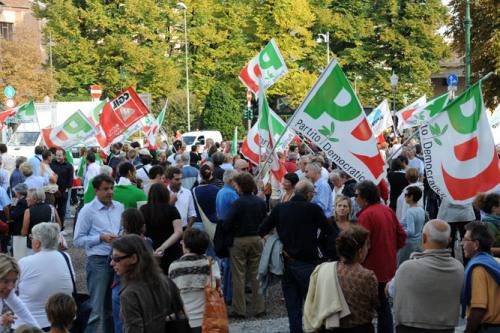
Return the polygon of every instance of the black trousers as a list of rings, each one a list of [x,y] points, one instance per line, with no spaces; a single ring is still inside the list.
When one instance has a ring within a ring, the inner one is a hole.
[[[55,198],[55,207],[60,218],[61,222],[61,230],[64,230],[64,223],[66,212],[68,197],[68,193],[67,191],[65,192],[61,192],[61,196],[57,198]]]

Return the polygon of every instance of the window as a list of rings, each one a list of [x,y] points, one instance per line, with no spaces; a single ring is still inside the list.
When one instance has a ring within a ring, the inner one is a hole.
[[[4,22],[0,22],[0,38],[5,38],[3,39],[11,40],[13,36],[13,23]]]

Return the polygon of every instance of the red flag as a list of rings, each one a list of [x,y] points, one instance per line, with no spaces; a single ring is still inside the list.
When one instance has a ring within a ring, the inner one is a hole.
[[[3,128],[4,124],[5,126],[5,121],[6,121],[8,117],[14,116],[15,112],[14,110],[6,110],[8,111],[4,111],[0,112],[0,128]]]
[[[137,94],[131,87],[129,87],[107,104],[105,106],[100,117],[101,128],[106,136],[106,140],[108,145],[116,138],[137,121],[148,114],[150,112]]]

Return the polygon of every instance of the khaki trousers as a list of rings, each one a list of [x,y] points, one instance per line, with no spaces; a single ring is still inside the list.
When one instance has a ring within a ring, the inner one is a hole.
[[[230,262],[231,266],[233,290],[232,307],[234,313],[244,316],[246,315],[246,306],[245,293],[246,277],[252,288],[252,303],[254,306],[255,315],[265,311],[265,301],[263,295],[259,294],[259,284],[257,278],[258,269],[263,247],[262,241],[259,236],[249,236],[247,237],[238,237],[234,238],[233,246],[230,249]]]

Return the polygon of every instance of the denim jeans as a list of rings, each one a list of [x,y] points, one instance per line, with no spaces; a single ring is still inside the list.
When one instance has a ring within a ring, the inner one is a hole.
[[[379,303],[379,307],[377,310],[377,333],[393,333],[394,328],[393,325],[393,319],[390,305],[388,299],[385,294],[385,290],[386,282],[379,282],[378,285]]]
[[[114,280],[112,287],[112,307],[114,324],[114,328],[115,332],[119,333],[122,332],[122,322],[120,316],[120,297],[119,292],[120,294],[121,285],[119,276],[115,275]]]
[[[285,261],[285,267],[284,274],[282,278],[282,288],[285,300],[289,321],[290,333],[302,333],[303,331],[302,325],[303,307],[304,302],[307,295],[310,277],[317,264],[313,263],[310,263],[295,260],[291,261]]]
[[[112,310],[111,285],[113,277],[113,270],[109,264],[107,256],[91,256],[87,258],[86,272],[87,276],[87,287],[89,291],[91,304],[92,304],[92,311],[89,318],[85,333],[93,333],[97,332],[98,325],[101,324],[101,333],[114,333],[114,328]]]

